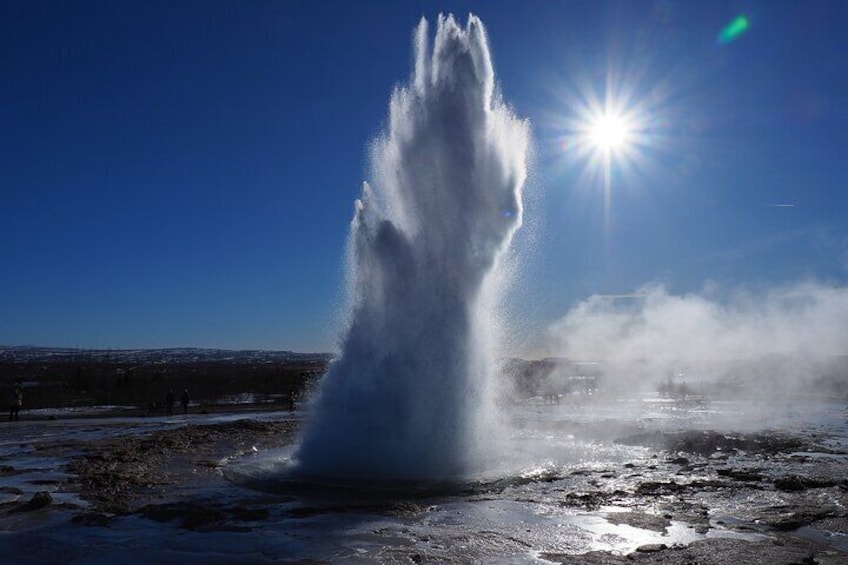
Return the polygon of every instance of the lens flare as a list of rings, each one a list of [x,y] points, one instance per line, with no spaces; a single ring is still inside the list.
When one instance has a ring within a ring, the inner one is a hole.
[[[723,28],[718,35],[718,39],[719,43],[726,44],[734,41],[738,39],[747,32],[750,27],[750,22],[746,15],[739,15]]]

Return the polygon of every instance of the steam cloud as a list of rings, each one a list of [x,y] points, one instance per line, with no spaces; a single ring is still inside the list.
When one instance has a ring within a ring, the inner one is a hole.
[[[673,295],[662,286],[647,286],[628,299],[600,296],[593,296],[577,304],[550,328],[551,352],[573,359],[590,359],[602,362],[610,375],[637,386],[647,381],[657,381],[677,372],[689,370],[736,371],[740,377],[765,376],[785,390],[805,385],[845,360],[848,353],[848,288],[808,282],[755,293],[737,292],[723,299],[715,289],[696,294]]]

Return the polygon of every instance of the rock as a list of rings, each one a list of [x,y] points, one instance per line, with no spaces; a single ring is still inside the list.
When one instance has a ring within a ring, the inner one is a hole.
[[[15,511],[20,512],[28,512],[38,510],[48,506],[53,502],[52,495],[46,491],[40,491],[35,493],[31,499],[26,503],[18,507]]]
[[[758,472],[754,470],[737,470],[724,468],[726,469],[717,469],[716,473],[720,476],[728,477],[734,480],[745,482],[758,482],[763,479],[762,475]]]
[[[617,512],[606,513],[604,516],[609,523],[619,525],[624,524],[636,528],[655,531],[660,533],[665,532],[671,524],[671,515],[665,516],[661,516],[635,511]]]
[[[589,509],[595,509],[608,501],[608,498],[603,493],[597,492],[590,493],[568,493],[565,498],[565,504],[568,506],[577,506]]]
[[[208,528],[221,523],[225,518],[224,514],[220,511],[214,508],[199,507],[195,507],[186,513],[180,527],[184,529],[194,530]]]
[[[222,523],[226,517],[222,511],[216,508],[190,503],[167,503],[146,505],[137,512],[148,519],[163,523],[173,520],[182,520],[180,527],[184,529],[196,530],[210,527]]]
[[[52,496],[49,492],[45,491],[40,491],[35,493],[31,499],[28,504],[32,510],[43,508],[51,504],[53,500]]]
[[[257,521],[266,519],[269,515],[269,510],[266,508],[251,508],[239,507],[230,509],[229,512],[230,516],[234,519],[242,521]]]
[[[71,520],[71,522],[77,524],[89,527],[108,527],[111,520],[110,517],[104,514],[96,512],[91,512],[87,513],[76,514]]]
[[[643,553],[652,553],[661,551],[667,549],[668,546],[664,544],[646,544],[636,548],[636,552]]]
[[[774,486],[779,490],[790,492],[796,492],[814,488],[826,488],[836,486],[840,484],[839,482],[834,480],[809,478],[793,475],[780,478],[774,481]]]
[[[636,489],[636,493],[642,495],[665,494],[683,491],[686,489],[686,485],[677,483],[673,481],[666,482],[648,481],[640,484]]]

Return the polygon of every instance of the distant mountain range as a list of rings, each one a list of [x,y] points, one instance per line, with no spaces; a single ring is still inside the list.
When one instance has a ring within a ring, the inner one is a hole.
[[[136,349],[89,349],[25,346],[0,346],[0,362],[25,363],[50,362],[105,363],[128,363],[161,364],[206,362],[234,363],[327,362],[333,357],[328,353],[301,353],[289,351],[263,350],[239,350],[192,348]]]

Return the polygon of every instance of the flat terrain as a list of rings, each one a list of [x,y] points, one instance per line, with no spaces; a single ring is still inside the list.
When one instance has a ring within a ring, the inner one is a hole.
[[[349,484],[306,486],[283,481],[265,485],[224,478],[245,477],[287,455],[303,421],[302,412],[243,412],[148,418],[107,418],[11,423],[0,427],[0,530],[0,549],[7,563],[191,562],[244,563],[280,561],[434,563],[471,561],[558,563],[843,563],[848,556],[848,453],[843,404],[828,403],[830,421],[820,412],[805,425],[767,430],[684,429],[656,424],[654,414],[635,427],[576,407],[528,406],[518,410],[513,423],[522,442],[540,438],[569,447],[559,463],[530,466],[521,473],[444,485],[380,488]],[[592,413],[590,423],[580,416]]]

